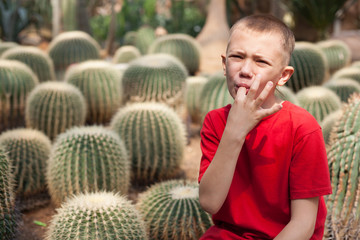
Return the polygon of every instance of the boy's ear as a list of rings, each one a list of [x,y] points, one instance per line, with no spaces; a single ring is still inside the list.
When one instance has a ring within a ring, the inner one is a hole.
[[[226,75],[226,56],[222,54],[222,56],[221,54],[222,61],[223,73],[225,77]]]
[[[294,68],[291,66],[286,66],[284,69],[278,82],[277,85],[282,86],[288,81],[294,72]]]

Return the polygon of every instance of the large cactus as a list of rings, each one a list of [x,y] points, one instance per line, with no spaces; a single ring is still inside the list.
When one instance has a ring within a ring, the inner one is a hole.
[[[85,123],[86,111],[86,105],[84,97],[77,87],[65,82],[45,82],[40,84],[32,90],[27,99],[25,113],[26,126],[32,128],[37,129],[42,131],[52,140],[60,133],[73,126],[83,125]]]
[[[148,184],[159,180],[171,178],[175,176],[180,168],[180,165],[183,157],[185,146],[185,129],[178,115],[170,108],[165,105],[158,103],[135,103],[120,109],[115,115],[111,122],[111,128],[119,134],[124,140],[129,153],[132,164],[132,177],[134,182],[140,184]]]
[[[83,62],[71,68],[66,72],[65,81],[79,88],[86,100],[88,108],[87,115],[87,124],[107,124],[113,115],[121,104],[122,98],[121,73],[117,70],[113,64],[99,60],[88,60],[90,61]]]
[[[172,56],[167,54],[155,54],[151,55],[147,55],[139,58],[131,62],[123,74],[122,80],[124,95],[124,103],[129,102],[143,102],[147,101],[160,102],[164,103],[177,110],[182,108],[184,103],[184,95],[187,72],[185,67],[179,60]]]
[[[331,132],[335,125],[342,115],[342,110],[341,108],[337,110],[332,112],[323,119],[320,125],[321,125],[324,141],[326,145],[326,146],[330,146],[330,136]]]
[[[307,42],[296,42],[295,48],[290,61],[290,65],[294,67],[295,71],[294,73],[286,85],[290,87],[294,92],[298,92],[300,90],[305,87],[317,85],[322,85],[327,79],[329,74],[328,67],[325,55],[319,48],[316,44],[314,44]]]
[[[87,60],[96,59],[100,59],[100,47],[98,44],[91,36],[84,32],[78,31],[71,31],[62,33],[55,37],[51,42],[49,46],[49,55],[52,59],[54,64],[55,70],[58,80],[62,80],[64,73],[68,67],[72,64],[81,62]]]
[[[341,108],[341,101],[339,97],[333,91],[322,86],[311,86],[313,87],[308,87],[301,90],[296,94],[296,96],[299,102],[299,105],[305,109],[314,116],[316,120],[320,123],[326,116],[335,111]]]
[[[123,46],[117,49],[112,59],[113,63],[128,63],[133,60],[140,57],[141,55],[140,51],[134,46],[128,45],[124,46]]]
[[[158,240],[198,240],[212,224],[211,216],[203,210],[201,208],[199,203],[198,188],[198,184],[195,182],[190,182],[182,180],[173,180],[155,184],[139,196],[138,204],[138,208],[142,214],[148,229],[150,239]]]
[[[340,98],[342,102],[347,102],[348,98],[354,93],[360,93],[360,82],[358,82],[352,79],[348,78],[336,78],[338,79],[331,80],[324,84],[324,87],[328,88],[336,93]]]
[[[45,176],[46,164],[50,154],[51,148],[51,144],[50,139],[41,132],[37,130],[21,128],[17,129],[11,130],[2,133],[0,136],[0,142],[8,153],[9,158],[12,163],[12,168],[15,180],[14,190],[20,202],[21,206],[20,205],[21,210],[26,210],[34,208],[44,204],[48,203],[49,198],[46,192],[46,185]]]
[[[317,44],[324,53],[327,60],[330,73],[334,72],[350,64],[351,60],[351,51],[347,44],[343,41],[335,39],[329,39],[317,43]]]
[[[137,30],[135,40],[135,46],[140,50],[141,54],[147,54],[148,52],[148,50],[151,44],[155,41],[156,37],[154,29],[148,26],[144,26],[142,27],[141,27]]]
[[[360,68],[358,68],[353,66],[351,67],[346,67],[341,69],[337,71],[332,75],[330,80],[335,80],[341,78],[348,78],[352,79],[356,81],[360,84]]]
[[[148,240],[145,228],[145,224],[134,205],[124,197],[112,193],[104,192],[94,193],[80,194],[75,196],[64,203],[61,208],[57,209],[58,213],[52,217],[51,223],[46,234],[46,240],[55,240],[66,239],[81,240],[85,239],[90,240],[113,240],[117,239],[140,240]]]
[[[275,92],[275,96],[283,100],[285,100],[297,105],[299,105],[298,99],[297,98],[295,94],[289,87],[285,86],[277,86]]]
[[[123,142],[117,134],[103,127],[97,126],[90,126],[88,127],[75,127],[58,136],[54,144],[48,163],[47,171],[46,175],[48,186],[52,201],[57,205],[73,194],[98,191],[103,190],[120,192],[125,195],[128,191],[130,180],[130,163],[127,151]]]
[[[3,147],[0,144],[0,233],[1,239],[8,240],[14,239],[18,232],[18,227],[20,220],[20,216],[18,212],[15,207],[15,194],[13,190],[13,186],[14,182],[13,175],[11,169],[11,164],[9,159]]]
[[[168,34],[170,35],[165,35],[155,40],[152,44],[149,49],[149,53],[165,53],[170,54],[178,58],[184,64],[191,75],[195,75],[195,73],[199,70],[200,64],[200,47],[194,38],[188,35],[184,34]]]
[[[2,56],[2,53],[11,48],[18,47],[19,45],[17,43],[13,42],[0,42],[0,56]]]
[[[25,125],[24,119],[25,105],[26,99],[30,91],[39,83],[37,78],[28,66],[18,61],[10,60],[0,60],[0,132],[3,130]]]
[[[200,105],[201,113],[203,119],[207,113],[211,110],[222,107],[233,102],[233,99],[230,94],[228,90],[226,79],[222,72],[219,72],[212,75],[204,86],[201,92],[200,97],[201,102]]]
[[[12,48],[4,52],[1,56],[4,59],[17,60],[24,63],[31,68],[31,69],[35,74],[38,78],[40,82],[51,80],[55,80],[55,76],[54,67],[52,60],[47,53],[36,47],[26,46],[22,46],[20,47]]]
[[[186,90],[185,99],[187,111],[193,123],[200,123],[201,121],[201,117],[200,104],[202,100],[200,97],[201,92],[204,86],[207,82],[208,78],[201,76],[191,76],[186,79]]]

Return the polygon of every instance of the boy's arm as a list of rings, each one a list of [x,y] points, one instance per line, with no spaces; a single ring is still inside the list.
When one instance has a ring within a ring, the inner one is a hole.
[[[237,91],[237,95],[231,108],[228,117],[226,126],[215,155],[200,181],[199,188],[199,199],[201,207],[210,214],[214,214],[220,209],[224,202],[228,193],[231,184],[237,161],[239,155],[245,140],[246,135],[254,128],[261,119],[278,111],[282,108],[280,104],[274,104],[270,109],[262,109],[261,106],[269,94],[269,93],[273,87],[273,83],[269,82],[259,95],[258,97],[255,97],[260,83],[260,75],[257,75],[247,95],[246,94],[246,89],[242,87]]]
[[[289,222],[285,227],[278,235],[274,240],[285,240],[289,239],[296,240],[305,240],[310,239],[314,232],[317,215],[319,201],[319,197],[312,198],[304,199],[299,199],[291,200],[291,218]]]

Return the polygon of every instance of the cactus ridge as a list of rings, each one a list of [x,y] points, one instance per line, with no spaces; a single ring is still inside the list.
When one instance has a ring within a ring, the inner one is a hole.
[[[140,27],[136,32],[136,35],[134,41],[136,46],[142,54],[147,54],[148,52],[148,50],[152,43],[155,41],[156,37],[154,29],[150,28],[152,27],[142,26],[144,27]]]
[[[346,103],[351,95],[355,93],[360,93],[360,83],[350,78],[339,78],[330,81],[325,84],[324,85],[324,86],[333,91],[339,96],[342,102]]]
[[[40,82],[51,80],[55,80],[55,74],[53,62],[47,53],[36,47],[26,46],[20,46],[15,48],[12,48],[4,52],[0,57],[4,59],[15,60],[22,62],[31,68],[31,69],[35,74],[38,78]]]
[[[339,79],[348,78],[352,79],[356,81],[360,84],[360,68],[352,67],[346,67],[337,71],[332,75],[330,81]]]
[[[200,97],[201,92],[204,86],[208,80],[206,77],[198,76],[191,76],[186,79],[186,88],[185,99],[186,106],[188,113],[191,118],[192,122],[199,123],[201,122],[201,113],[200,104],[202,100]]]
[[[342,110],[341,108],[331,113],[324,118],[321,123],[322,132],[323,132],[324,141],[328,147],[330,143],[330,135],[332,131],[333,128],[342,115]]]
[[[132,162],[132,177],[134,182],[138,184],[147,184],[159,180],[171,178],[176,174],[180,167],[184,152],[185,144],[185,129],[179,117],[172,109],[165,105],[158,103],[134,103],[120,109],[114,116],[111,122],[111,128],[121,136],[124,140]]]
[[[3,53],[9,49],[20,46],[15,42],[0,42],[0,55],[1,57]]]
[[[172,180],[159,183],[152,186],[145,192],[140,195],[137,205],[147,225],[150,239],[181,240],[199,239],[212,224],[211,216],[201,209],[198,197],[198,183],[182,180]]]
[[[138,58],[141,57],[141,54],[139,50],[134,46],[129,45],[125,45],[117,49],[112,59],[113,63],[128,63],[133,60]]]
[[[78,64],[67,71],[65,77],[65,81],[77,87],[85,97],[88,109],[86,118],[88,124],[107,124],[116,111],[121,105],[122,97],[121,74],[112,63],[99,60],[90,60]]]
[[[12,60],[0,59],[0,132],[6,129],[15,128],[15,127],[24,126],[25,122],[24,121],[25,103],[28,95],[38,83],[38,79],[28,66],[18,61]]]
[[[46,240],[69,239],[99,239],[110,240],[115,239],[144,240],[148,239],[145,228],[145,224],[135,207],[131,202],[124,197],[110,192],[97,192],[95,193],[87,193],[75,195],[62,204],[61,208],[57,209],[57,214],[53,216],[51,223],[46,234]]]
[[[324,53],[328,63],[330,73],[338,70],[350,64],[351,60],[351,51],[349,47],[347,46],[345,42],[341,41],[342,40],[330,39],[332,40],[327,40],[319,42],[317,44]]]
[[[275,96],[283,100],[289,101],[296,105],[299,105],[299,102],[295,94],[289,87],[285,86],[278,86],[276,87]]]
[[[65,130],[74,126],[82,125],[85,123],[86,111],[86,105],[84,97],[78,88],[66,82],[43,82],[32,90],[28,97],[25,112],[26,127],[37,129],[42,131],[52,140],[60,133],[64,132]]]

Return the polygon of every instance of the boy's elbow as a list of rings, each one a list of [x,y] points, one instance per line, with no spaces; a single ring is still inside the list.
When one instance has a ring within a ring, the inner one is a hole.
[[[204,196],[204,194],[199,193],[199,202],[202,209],[212,215],[217,213],[219,211],[220,207],[217,207],[211,199],[211,198]]]

